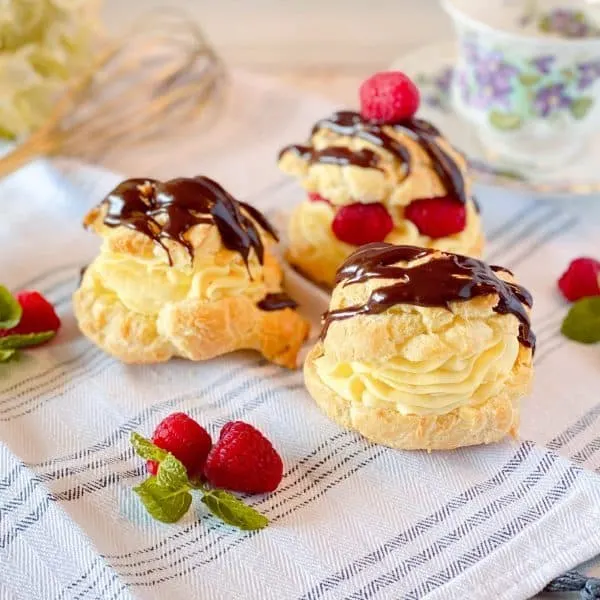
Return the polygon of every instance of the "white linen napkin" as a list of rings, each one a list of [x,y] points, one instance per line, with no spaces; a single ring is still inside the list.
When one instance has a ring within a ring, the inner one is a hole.
[[[81,218],[121,177],[110,172],[64,162],[54,166],[41,161],[0,182],[0,282],[14,289],[38,288],[58,307],[64,326],[52,344],[24,353],[19,362],[0,365],[0,597],[13,599],[164,598],[315,600],[375,598],[517,600],[533,595],[555,576],[600,553],[600,460],[599,349],[567,341],[558,331],[567,307],[556,291],[556,279],[572,257],[598,253],[599,226],[576,208],[486,191],[480,196],[488,238],[487,258],[513,270],[534,296],[534,330],[538,335],[536,391],[523,404],[522,441],[432,454],[396,451],[372,444],[334,425],[317,409],[303,387],[301,374],[270,365],[253,353],[238,353],[202,364],[176,360],[161,365],[126,366],[100,352],[78,333],[69,302],[81,269],[94,255],[99,241],[81,229]],[[198,502],[180,524],[163,525],[148,517],[131,488],[144,476],[144,465],[133,453],[128,440],[131,430],[149,435],[159,420],[177,409],[191,414],[215,436],[226,421],[240,418],[261,428],[282,453],[287,471],[278,492],[247,500],[271,519],[265,531],[243,533],[208,517]],[[233,99],[212,134],[162,150],[181,167],[178,173],[161,161],[159,147],[143,155],[156,166],[126,174],[160,176],[204,173],[219,180],[238,196],[268,211],[290,206],[302,193],[278,174],[273,165],[278,147],[305,137],[315,119],[331,107],[257,79],[239,76],[234,82]]]

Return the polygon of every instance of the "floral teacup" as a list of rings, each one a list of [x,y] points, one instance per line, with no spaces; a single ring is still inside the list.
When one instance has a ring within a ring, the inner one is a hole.
[[[490,151],[507,162],[533,168],[547,169],[557,167],[580,152],[589,136],[600,130],[600,36],[590,20],[588,25],[581,11],[555,9],[541,16],[532,24],[533,16],[516,10],[518,0],[442,0],[445,8],[452,17],[458,34],[459,54],[452,86],[452,101],[459,114],[474,125],[483,144]],[[521,9],[533,3],[519,2]]]

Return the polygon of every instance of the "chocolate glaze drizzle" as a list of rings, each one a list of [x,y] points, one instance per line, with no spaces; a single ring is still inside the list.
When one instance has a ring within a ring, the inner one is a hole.
[[[78,287],[80,287],[82,283],[83,279],[89,265],[84,265],[86,266],[81,267],[79,271],[79,274]]]
[[[448,192],[453,194],[461,203],[466,203],[465,184],[461,170],[451,157],[441,148],[436,140],[441,134],[433,125],[422,119],[412,118],[390,126],[395,130],[409,136],[419,143],[431,158],[433,167]],[[313,135],[320,129],[326,129],[343,136],[356,136],[381,147],[393,154],[405,162],[409,173],[411,168],[411,158],[408,149],[400,142],[391,137],[382,129],[385,125],[363,119],[359,113],[352,111],[341,111],[334,113],[331,117],[318,121],[313,128]]]
[[[407,166],[407,174],[411,169],[411,157],[408,148],[385,131],[383,127],[389,127],[410,137],[420,144],[430,157],[434,170],[440,178],[447,192],[463,204],[467,201],[464,177],[459,167],[453,159],[439,144],[437,139],[441,134],[433,125],[422,119],[413,118],[394,124],[387,125],[364,119],[359,113],[352,111],[339,111],[315,124],[312,131],[313,136],[322,128],[342,136],[357,137],[384,149],[400,159]],[[338,152],[336,146],[317,151],[307,146],[287,146],[280,155],[287,150],[292,150],[311,162],[330,162],[334,164],[353,164],[364,167],[366,158],[352,151],[340,156],[330,154],[333,148]]]
[[[396,266],[395,262],[414,261],[437,252],[435,250],[381,243],[371,243],[358,249],[341,265],[336,277],[336,283],[346,285],[363,282],[372,279],[394,279],[398,282],[374,290],[365,304],[331,311],[324,314],[321,340],[325,337],[330,324],[335,321],[349,318],[359,314],[378,314],[397,304],[408,304],[431,307],[449,307],[449,302],[465,300],[485,295],[498,294],[499,300],[493,311],[500,314],[512,314],[520,321],[519,340],[522,345],[534,349],[536,340],[531,328],[526,308],[532,306],[532,297],[526,289],[516,284],[503,281],[494,273],[507,270],[497,266],[489,266],[479,260],[454,254],[447,254],[410,268]]]
[[[166,250],[169,260],[169,265],[173,265],[172,257],[164,241],[168,239],[183,245],[192,259],[194,254],[193,246],[184,236],[189,229],[198,224],[215,224],[225,247],[240,254],[247,268],[250,252],[254,250],[260,263],[264,261],[264,248],[256,223],[277,241],[277,234],[265,217],[254,207],[236,200],[217,183],[207,177],[200,176],[192,178],[179,178],[161,182],[151,179],[129,179],[118,185],[101,203],[107,207],[103,223],[109,227],[123,226],[135,230],[151,239]],[[240,210],[240,205],[247,214]]]
[[[281,310],[285,308],[290,308],[295,309],[298,305],[293,299],[283,292],[271,293],[266,295],[262,300],[257,303],[258,308],[264,311],[274,311]]]
[[[342,146],[332,146],[319,150],[307,145],[288,145],[280,151],[279,158],[286,152],[291,151],[295,153],[301,158],[312,164],[316,163],[331,164],[342,166],[353,165],[364,168],[372,168],[380,170],[379,163],[379,156],[374,152],[366,148],[355,150]]]

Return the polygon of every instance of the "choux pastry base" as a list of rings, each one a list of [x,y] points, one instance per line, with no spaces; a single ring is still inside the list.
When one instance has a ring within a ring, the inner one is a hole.
[[[307,389],[320,408],[334,421],[342,427],[356,431],[372,442],[399,449],[449,450],[464,446],[493,443],[509,435],[515,437],[519,428],[520,399],[529,388],[531,367],[524,362],[520,363],[503,393],[479,406],[460,407],[444,415],[403,415],[392,409],[374,408],[351,404],[323,383],[315,371],[314,362],[323,352],[322,344],[318,343],[310,352],[304,364],[304,376]]]
[[[166,304],[156,317],[133,313],[110,291],[102,288],[94,273],[87,271],[80,289],[76,291],[73,300],[74,310],[82,332],[102,349],[126,363],[153,363],[166,361],[173,357],[181,357],[193,360],[205,360],[241,349],[258,350],[267,360],[288,368],[296,368],[296,357],[308,334],[309,324],[295,310],[261,311],[251,299],[245,296],[231,297],[209,302],[192,299]]]

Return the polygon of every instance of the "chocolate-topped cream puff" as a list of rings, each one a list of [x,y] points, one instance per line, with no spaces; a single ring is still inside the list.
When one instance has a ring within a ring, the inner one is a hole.
[[[479,257],[483,246],[482,228],[465,159],[431,123],[413,116],[418,106],[418,89],[402,73],[378,73],[361,86],[361,112],[341,111],[317,122],[305,144],[287,146],[281,150],[278,161],[280,170],[297,178],[309,195],[293,212],[289,226],[288,261],[315,281],[333,287],[336,270],[347,256],[362,244],[383,241],[438,249]]]
[[[324,316],[321,338],[308,355],[304,369],[305,381],[310,394],[329,417],[344,427],[356,430],[372,441],[401,449],[448,449],[496,441],[508,435],[516,436],[519,427],[520,399],[530,388],[535,337],[530,327],[529,313],[532,303],[531,295],[516,283],[508,270],[467,257],[437,250],[373,242],[359,249],[348,258],[338,272],[329,310]]]
[[[309,325],[295,310],[296,304],[282,292],[282,270],[271,250],[277,239],[276,233],[264,216],[252,206],[236,200],[217,183],[206,177],[194,177],[162,182],[150,179],[130,179],[120,184],[86,216],[84,223],[102,238],[100,253],[85,271],[79,288],[74,295],[74,310],[82,332],[104,350],[125,362],[142,363],[165,361],[175,356],[196,360],[204,360],[239,349],[257,349],[270,361],[291,368],[296,365],[297,354],[308,333]]]

